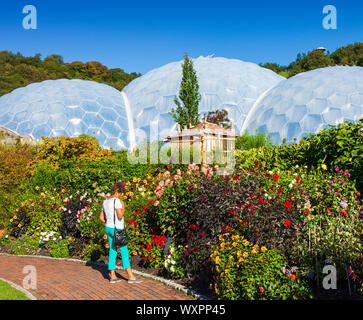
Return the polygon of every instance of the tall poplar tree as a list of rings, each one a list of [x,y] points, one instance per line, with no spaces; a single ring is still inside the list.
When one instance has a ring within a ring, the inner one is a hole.
[[[183,74],[180,86],[179,99],[175,96],[174,101],[176,108],[172,108],[172,110],[170,113],[173,117],[176,123],[180,124],[183,129],[185,125],[197,125],[200,121],[200,116],[198,110],[199,103],[201,100],[201,96],[199,92],[199,86],[197,77],[195,71],[193,67],[193,62],[191,58],[190,59],[187,54],[184,57],[184,61],[182,65],[182,70]]]

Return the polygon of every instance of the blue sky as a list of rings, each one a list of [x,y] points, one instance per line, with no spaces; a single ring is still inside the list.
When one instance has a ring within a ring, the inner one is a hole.
[[[128,72],[134,71],[144,73],[169,62],[181,60],[185,52],[194,57],[211,54],[258,63],[263,62],[276,62],[280,64],[287,64],[296,58],[297,52],[306,52],[322,45],[332,52],[338,47],[351,43],[363,41],[363,0],[333,0],[289,1],[269,0],[253,1],[173,0],[165,1],[123,0],[113,1],[75,0],[71,1],[35,0],[19,1],[13,0],[0,2],[0,50],[18,51],[27,56],[41,53],[43,58],[50,54],[56,53],[63,56],[65,62],[80,61],[99,61],[110,68],[119,67]],[[338,15],[338,30],[326,30],[322,27],[323,7],[330,4],[336,6]],[[37,8],[38,30],[25,30],[22,26],[23,17],[22,8],[30,3]]]

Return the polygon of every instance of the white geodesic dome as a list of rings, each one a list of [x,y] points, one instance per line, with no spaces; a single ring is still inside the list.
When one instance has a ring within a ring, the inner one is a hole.
[[[0,125],[23,135],[30,135],[39,140],[43,136],[63,136],[76,137],[82,134],[94,135],[98,140],[101,146],[117,149],[129,147],[128,135],[129,127],[127,112],[121,92],[110,86],[92,81],[61,79],[57,80],[49,80],[38,83],[34,83],[24,87],[16,89],[10,93],[0,97]]]
[[[240,131],[248,113],[259,96],[266,90],[274,86],[285,79],[272,71],[261,67],[255,64],[239,60],[208,56],[193,59],[194,68],[198,78],[199,88],[202,98],[199,108],[200,115],[218,109],[227,109],[229,120],[233,121],[237,132]],[[134,129],[133,135],[138,143],[156,132],[160,141],[177,130],[176,125],[169,113],[174,106],[174,97],[178,96],[182,74],[182,61],[178,61],[157,68],[134,80],[122,90],[132,111],[132,121]]]
[[[363,117],[363,67],[356,67],[335,66],[315,70],[299,74],[280,83],[263,94],[256,102],[243,125],[242,132],[246,130],[250,133],[261,132],[269,133],[273,139],[275,143],[281,144],[284,138],[290,143],[294,142],[294,137],[298,141],[308,134],[313,134],[330,125],[334,125],[346,121],[356,122]]]

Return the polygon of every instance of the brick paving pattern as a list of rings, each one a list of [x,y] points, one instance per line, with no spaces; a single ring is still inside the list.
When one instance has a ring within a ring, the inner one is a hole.
[[[31,265],[35,267],[37,272],[37,290],[27,289],[39,300],[192,300],[192,298],[165,285],[156,281],[145,278],[143,278],[144,282],[137,284],[128,284],[126,271],[120,270],[116,270],[118,277],[121,277],[122,281],[114,284],[110,284],[107,267],[90,264],[85,264],[74,262],[45,259],[34,257],[0,256],[0,278],[8,280],[20,286],[23,286],[23,280],[26,275],[23,271],[24,266]]]

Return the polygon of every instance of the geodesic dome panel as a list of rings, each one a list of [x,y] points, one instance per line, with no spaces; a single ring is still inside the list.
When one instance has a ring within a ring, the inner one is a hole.
[[[240,130],[249,111],[259,96],[265,91],[285,79],[272,71],[261,67],[253,63],[244,62],[240,60],[234,59],[207,57],[201,57],[192,60],[198,78],[199,88],[202,98],[198,109],[201,115],[217,109],[226,109],[230,120],[234,122],[236,132]],[[158,138],[163,139],[176,131],[176,125],[172,117],[169,113],[174,106],[174,97],[179,95],[180,82],[182,78],[182,61],[178,61],[157,68],[134,80],[122,90],[127,96],[132,112],[134,130],[137,143],[153,134],[153,130],[157,130]]]
[[[294,142],[294,137],[298,141],[308,134],[313,134],[330,125],[335,125],[344,121],[356,122],[363,117],[363,67],[349,67],[337,66],[318,69],[300,74],[281,82],[260,97],[251,110],[244,124],[242,131],[246,130],[250,133],[261,132],[269,133],[276,143],[281,144],[284,138],[290,143]]]
[[[10,93],[0,97],[0,125],[10,129],[22,135],[30,135],[39,140],[43,136],[63,136],[76,137],[83,133],[95,136],[99,141],[100,145],[107,148],[112,147],[116,149],[124,148],[129,146],[128,135],[128,119],[123,98],[121,92],[110,86],[92,81],[59,79],[60,80],[49,80],[38,83],[34,83],[22,88],[18,88]]]

